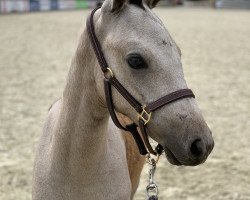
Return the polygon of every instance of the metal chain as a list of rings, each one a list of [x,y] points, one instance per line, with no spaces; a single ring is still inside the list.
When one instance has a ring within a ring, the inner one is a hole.
[[[158,187],[156,183],[154,181],[154,176],[156,169],[156,164],[158,160],[158,156],[156,160],[149,155],[148,156],[147,160],[148,162],[150,167],[149,172],[149,183],[146,188],[146,189],[148,200],[158,200]]]

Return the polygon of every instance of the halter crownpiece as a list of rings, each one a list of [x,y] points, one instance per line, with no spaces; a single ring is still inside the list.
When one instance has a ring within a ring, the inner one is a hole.
[[[146,126],[150,121],[152,112],[170,103],[178,100],[184,98],[192,97],[196,97],[190,89],[181,89],[166,95],[162,97],[157,100],[146,105],[141,104],[128,92],[116,78],[112,71],[109,67],[102,51],[101,46],[95,33],[94,22],[93,20],[94,14],[99,8],[99,7],[92,11],[88,18],[87,23],[87,31],[93,48],[97,59],[102,70],[104,74],[104,88],[106,101],[109,112],[112,119],[115,125],[122,130],[129,131],[132,135],[137,144],[139,150],[141,155],[145,155],[149,153],[154,155],[158,155],[162,153],[163,148],[159,143],[155,150],[151,147],[148,139],[148,135],[146,131]],[[137,125],[134,123],[125,126],[122,126],[118,119],[114,108],[112,96],[112,90],[111,86],[115,87],[116,89],[128,102],[138,113],[139,128],[142,134],[142,139],[137,129]]]

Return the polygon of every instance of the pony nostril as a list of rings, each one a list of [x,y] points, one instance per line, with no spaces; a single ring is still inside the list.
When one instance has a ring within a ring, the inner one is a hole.
[[[203,157],[205,148],[204,145],[204,144],[200,139],[196,139],[191,145],[190,151],[193,158],[197,159]]]

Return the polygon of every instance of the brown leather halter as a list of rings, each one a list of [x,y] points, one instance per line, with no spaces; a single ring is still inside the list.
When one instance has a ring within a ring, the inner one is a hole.
[[[112,119],[115,125],[119,128],[123,130],[128,131],[132,134],[136,142],[141,155],[145,155],[149,153],[156,155],[161,153],[163,151],[163,147],[159,144],[154,151],[149,143],[148,136],[146,130],[146,124],[150,121],[152,112],[160,108],[165,105],[180,99],[190,97],[195,97],[193,93],[190,89],[182,89],[166,95],[162,97],[155,101],[143,106],[129,93],[115,77],[112,71],[109,67],[103,54],[101,46],[99,42],[95,33],[94,23],[93,21],[94,13],[100,8],[95,8],[91,13],[88,18],[87,23],[87,29],[90,40],[98,61],[101,68],[104,74],[104,87],[107,106]],[[114,86],[117,90],[139,114],[139,127],[142,134],[143,140],[141,137],[137,129],[137,125],[134,123],[123,127],[119,121],[116,115],[114,108],[112,97],[112,91],[111,86]]]

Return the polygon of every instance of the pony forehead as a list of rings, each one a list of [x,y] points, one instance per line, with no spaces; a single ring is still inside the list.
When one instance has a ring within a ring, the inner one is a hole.
[[[124,18],[118,26],[117,24],[110,35],[111,39],[116,39],[122,42],[121,39],[126,39],[126,45],[140,44],[143,40],[146,46],[151,41],[152,42],[160,41],[158,42],[162,43],[163,41],[167,41],[166,42],[172,41],[166,28],[162,24],[158,23],[157,23],[151,18],[146,18],[142,23],[140,19],[138,24],[138,20],[133,21],[129,19],[124,20]]]
[[[120,17],[124,23],[133,24],[137,26],[138,27],[146,27],[150,26],[150,28],[156,28],[154,27],[159,26],[163,29],[165,29],[165,27],[163,23],[160,19],[152,10],[153,9],[148,8],[147,5],[144,5],[144,7],[143,9],[140,7],[136,5],[130,4],[126,4],[119,14]]]

